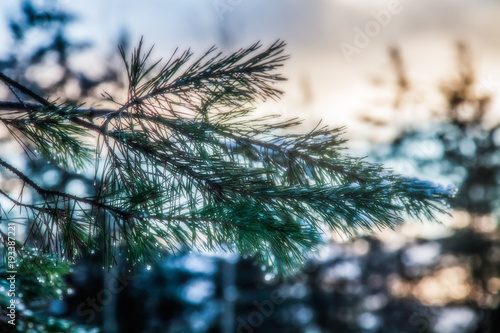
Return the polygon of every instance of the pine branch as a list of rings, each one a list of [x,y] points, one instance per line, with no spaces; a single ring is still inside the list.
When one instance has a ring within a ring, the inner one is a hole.
[[[37,111],[41,110],[45,107],[47,107],[42,104],[36,103],[9,101],[0,101],[0,110],[9,111],[25,112],[28,111]],[[82,108],[76,108],[72,110],[76,115],[83,116],[88,120],[92,120],[96,118],[102,118],[107,116],[118,111],[111,109]]]
[[[57,255],[77,253],[72,249],[95,245],[90,240],[100,237],[104,240],[103,251],[107,266],[113,263],[120,242],[128,246],[128,261],[139,264],[157,260],[159,254],[175,251],[181,247],[236,251],[253,256],[272,271],[282,273],[298,266],[307,252],[321,243],[321,234],[325,227],[351,235],[397,225],[408,217],[437,219],[437,214],[446,212],[447,199],[453,194],[453,189],[420,180],[401,177],[382,167],[347,155],[343,148],[343,128],[316,127],[304,135],[291,132],[302,121],[297,119],[280,119],[275,116],[252,118],[253,103],[258,100],[275,99],[283,93],[272,85],[285,79],[275,72],[288,57],[283,55],[285,43],[278,41],[262,51],[259,43],[225,56],[211,49],[197,60],[191,62],[192,54],[189,50],[175,58],[175,54],[162,66],[160,60],[149,65],[150,50],[143,55],[141,41],[128,60],[122,49],[129,84],[127,100],[119,102],[107,95],[118,106],[116,110],[91,108],[48,101],[3,74],[0,79],[19,95],[29,97],[35,103],[22,100],[0,102],[0,119],[26,151],[30,151],[29,141],[42,151],[41,157],[50,158],[61,154],[79,168],[88,167],[88,154],[95,154],[96,196],[85,198],[44,189],[4,161],[0,163],[42,197],[42,204],[10,201],[31,211],[31,235],[42,239],[42,250],[48,253],[54,248]],[[83,146],[83,136],[97,140],[95,149]],[[62,232],[51,231],[54,226],[64,226]]]

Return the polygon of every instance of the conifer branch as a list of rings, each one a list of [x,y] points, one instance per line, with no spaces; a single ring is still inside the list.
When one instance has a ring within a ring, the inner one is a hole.
[[[176,58],[174,54],[162,67],[159,61],[149,64],[150,50],[143,54],[141,41],[130,57],[121,49],[129,83],[127,99],[121,104],[108,95],[108,99],[118,105],[117,109],[84,108],[80,105],[50,102],[3,74],[0,80],[33,101],[0,101],[0,120],[27,152],[35,145],[41,158],[57,159],[66,168],[72,163],[75,168],[84,169],[91,163],[90,155],[95,155],[96,192],[94,197],[81,197],[42,188],[2,159],[0,164],[37,192],[44,199],[41,205],[13,200],[14,204],[32,210],[31,235],[41,237],[44,252],[62,255],[63,242],[67,255],[83,245],[96,246],[86,240],[102,237],[106,265],[113,263],[117,250],[112,243],[121,242],[128,246],[128,259],[133,263],[147,262],[158,259],[158,252],[173,251],[182,246],[212,250],[229,250],[252,255],[270,270],[283,273],[298,266],[307,252],[320,244],[323,226],[351,235],[397,225],[407,217],[436,219],[438,214],[446,212],[447,199],[453,195],[453,189],[416,179],[408,179],[360,158],[351,158],[343,150],[342,128],[317,127],[304,135],[290,132],[302,122],[297,119],[281,120],[274,116],[255,118],[252,114],[254,101],[278,98],[283,93],[272,85],[285,79],[275,72],[289,56],[283,55],[285,43],[278,41],[262,51],[259,43],[225,56],[212,48],[197,60],[191,61],[193,54],[188,50]],[[93,137],[97,142],[95,149],[84,145],[82,137]],[[67,226],[60,232],[49,229],[50,225]]]
[[[130,214],[122,210],[110,206],[103,203],[89,198],[72,195],[67,193],[53,190],[44,189],[38,185],[26,175],[17,169],[13,166],[1,159],[0,160],[0,165],[16,175],[16,177],[24,183],[27,184],[37,192],[41,196],[46,200],[50,197],[59,197],[87,204],[95,208],[110,211],[116,214],[121,215],[126,218],[130,217]],[[20,205],[21,203],[11,198],[4,191],[0,191],[0,193],[9,199],[9,200],[14,201],[16,205]],[[23,206],[30,208],[37,208],[33,205],[27,205],[23,204]]]

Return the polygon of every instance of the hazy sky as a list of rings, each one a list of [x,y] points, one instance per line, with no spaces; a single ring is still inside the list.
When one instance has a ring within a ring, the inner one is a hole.
[[[99,1],[58,0],[55,4],[75,13],[80,19],[72,25],[71,36],[78,39],[96,41],[98,53],[90,55],[96,60],[116,49],[115,45],[120,32],[126,30],[134,43],[143,35],[147,45],[156,44],[155,56],[167,57],[176,46],[202,51],[212,45],[231,50],[246,46],[258,40],[269,43],[279,38],[288,42],[288,51],[292,56],[283,72],[291,79],[283,87],[287,94],[281,102],[265,105],[273,111],[306,118],[312,123],[322,118],[328,123],[339,126],[348,124],[351,128],[361,113],[375,113],[392,118],[390,110],[393,77],[387,51],[389,46],[398,45],[401,49],[409,76],[413,84],[415,98],[439,109],[438,86],[440,81],[454,73],[454,44],[458,39],[468,43],[472,49],[480,80],[494,83],[488,88],[497,95],[500,90],[500,22],[500,2],[482,0],[389,0],[203,0],[148,0],[140,1],[123,0]],[[0,7],[2,20],[13,14],[20,0],[1,0]],[[412,108],[399,113],[394,121],[425,118],[425,114]],[[4,21],[0,23],[0,51],[7,47],[9,38]],[[91,58],[78,59],[78,66],[92,70],[94,63]],[[359,31],[366,33],[367,29],[373,35],[360,47]],[[352,46],[358,49],[346,58],[346,45]],[[380,82],[383,86],[376,87],[372,82]],[[380,135],[389,133],[385,130]]]

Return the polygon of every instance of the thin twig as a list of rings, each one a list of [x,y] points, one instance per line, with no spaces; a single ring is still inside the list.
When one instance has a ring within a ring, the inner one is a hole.
[[[117,208],[99,202],[88,198],[80,197],[66,193],[53,190],[48,190],[43,188],[38,185],[27,176],[23,173],[8,163],[0,159],[0,165],[4,167],[13,173],[22,181],[27,184],[35,190],[39,194],[43,197],[52,196],[60,197],[73,200],[79,202],[85,203],[90,205],[96,207],[106,210],[111,211],[127,218],[131,217],[131,213],[125,212]]]

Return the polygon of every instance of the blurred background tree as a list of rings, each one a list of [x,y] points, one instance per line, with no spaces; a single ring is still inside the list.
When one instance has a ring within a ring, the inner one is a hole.
[[[400,276],[395,284],[398,293],[405,298],[413,297],[432,307],[430,311],[413,314],[414,323],[419,332],[439,332],[439,313],[456,313],[457,317],[449,316],[458,323],[450,330],[460,330],[464,332],[495,332],[500,329],[498,317],[499,309],[498,295],[500,270],[499,234],[498,223],[500,182],[499,123],[491,120],[496,111],[490,105],[495,82],[490,78],[478,78],[475,71],[472,52],[464,42],[457,42],[456,47],[456,69],[449,79],[443,80],[440,88],[445,108],[433,112],[433,119],[423,126],[410,125],[403,129],[391,143],[377,146],[373,151],[378,160],[400,164],[409,163],[421,174],[433,174],[450,180],[459,187],[458,195],[451,201],[454,211],[448,234],[434,239],[423,236],[416,241],[422,249],[421,255],[425,257],[425,248],[434,255],[428,262],[421,258],[403,253],[399,271]],[[395,105],[399,106],[402,100],[411,100],[410,82],[402,61],[403,50],[392,48],[390,52],[396,80]],[[463,288],[449,285],[450,281],[458,282],[458,278]],[[380,125],[378,119],[369,119],[372,123]],[[460,323],[459,313],[463,315],[462,320],[469,323]],[[436,289],[437,288],[449,288],[449,292]],[[439,280],[452,278],[449,282]]]

